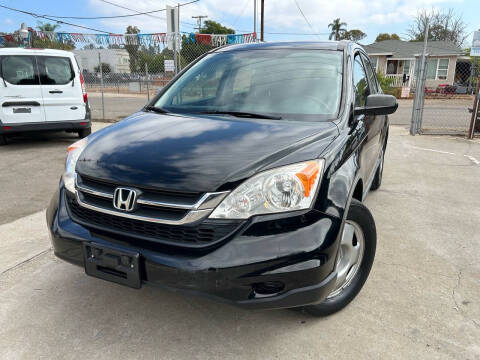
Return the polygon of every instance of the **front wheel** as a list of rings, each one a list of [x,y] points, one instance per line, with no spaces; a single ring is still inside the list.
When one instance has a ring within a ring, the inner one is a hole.
[[[81,139],[86,137],[91,134],[91,127],[87,127],[89,128],[86,128],[78,130],[78,135],[80,139],[81,137]]]
[[[374,259],[376,248],[376,229],[374,219],[367,207],[357,200],[353,199],[352,200],[342,234],[336,261],[335,270],[337,277],[334,289],[323,302],[305,307],[306,311],[315,316],[326,316],[334,313],[342,309],[352,301],[362,288],[370,272]]]

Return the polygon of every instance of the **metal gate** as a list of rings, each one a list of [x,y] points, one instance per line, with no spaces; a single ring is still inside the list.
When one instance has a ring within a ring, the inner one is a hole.
[[[473,62],[469,59],[461,60],[457,60],[453,58],[428,58],[425,74],[425,88],[417,91],[423,91],[423,101],[421,126],[419,128],[419,132],[423,134],[450,134],[467,135],[472,115],[469,110],[473,107],[475,96],[475,92],[480,74],[480,64]],[[456,61],[455,65],[451,64],[452,61]]]

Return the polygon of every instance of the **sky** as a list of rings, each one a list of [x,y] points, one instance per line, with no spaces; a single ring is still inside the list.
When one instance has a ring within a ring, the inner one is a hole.
[[[327,40],[329,31],[328,25],[333,19],[338,18],[347,23],[347,29],[360,29],[368,35],[361,43],[367,44],[373,42],[378,34],[383,32],[396,33],[402,38],[407,38],[407,30],[418,10],[423,8],[454,9],[457,14],[462,16],[467,26],[467,34],[480,29],[480,0],[474,0],[288,0],[265,0],[265,41],[290,40]],[[196,25],[195,15],[207,15],[209,20],[213,20],[235,29],[237,33],[253,32],[254,0],[201,0],[197,2],[181,7],[180,16],[181,25],[179,30],[191,33]],[[100,0],[50,0],[44,1],[22,0],[0,0],[0,4],[18,9],[32,12],[43,15],[88,17],[132,14],[132,11],[119,8]],[[135,25],[144,33],[166,32],[165,12],[157,12],[151,16],[143,15],[125,18],[88,20],[84,19],[65,19],[65,21],[113,33],[124,33],[127,25]],[[36,28],[38,20],[50,22],[27,15],[0,8],[0,32],[10,32],[19,29],[22,22]],[[163,9],[167,5],[176,5],[174,1],[158,0],[108,0],[109,2],[141,12]],[[59,31],[71,32],[92,33],[96,32],[62,24]],[[465,42],[465,47],[470,47],[471,35]],[[297,3],[306,18],[301,15]],[[180,0],[181,3],[190,1]]]

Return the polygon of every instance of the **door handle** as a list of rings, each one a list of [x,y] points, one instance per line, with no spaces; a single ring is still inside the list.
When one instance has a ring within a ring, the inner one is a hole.
[[[54,94],[60,94],[64,92],[60,90],[52,90],[50,91],[49,92],[49,93]]]

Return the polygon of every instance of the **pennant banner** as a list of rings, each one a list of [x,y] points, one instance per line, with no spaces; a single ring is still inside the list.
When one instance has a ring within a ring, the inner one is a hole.
[[[137,45],[146,47],[160,45],[165,46],[168,42],[169,37],[171,38],[174,34],[161,33],[143,34],[91,34],[58,32],[49,32],[37,31],[29,27],[29,37],[35,37],[63,43],[91,43],[99,46],[118,45]],[[210,45],[216,47],[228,44],[233,44],[252,43],[257,41],[256,33],[242,34],[209,34],[187,33],[182,36],[187,44],[195,44]],[[5,43],[15,41],[12,34],[0,35],[0,46],[4,46]]]

